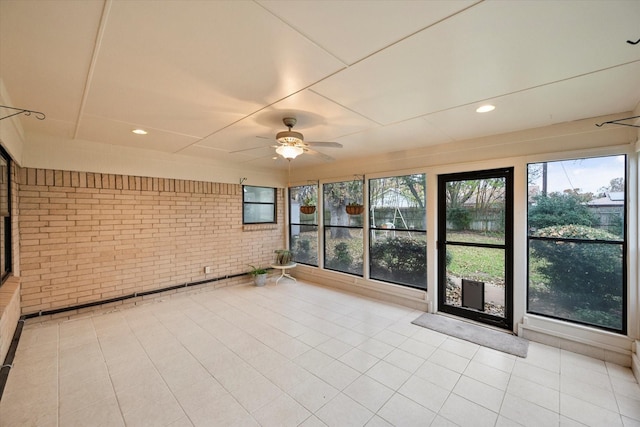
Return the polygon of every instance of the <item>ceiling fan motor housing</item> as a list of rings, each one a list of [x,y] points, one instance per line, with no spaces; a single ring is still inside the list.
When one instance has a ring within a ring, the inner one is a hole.
[[[301,143],[304,139],[302,134],[298,132],[289,130],[290,131],[284,131],[277,133],[276,138],[279,142],[289,144],[297,144]]]
[[[284,125],[288,127],[289,129],[289,130],[296,125],[297,121],[297,119],[292,117],[284,117],[283,120]]]

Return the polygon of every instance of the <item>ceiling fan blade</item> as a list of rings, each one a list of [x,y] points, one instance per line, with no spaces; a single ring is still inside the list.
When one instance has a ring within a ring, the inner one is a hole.
[[[259,161],[266,158],[271,158],[275,161],[279,161],[280,156],[277,156],[278,158],[270,154],[268,155],[241,161],[238,163],[248,163],[252,162]]]
[[[309,148],[305,148],[305,152],[315,156],[317,156],[321,158],[326,161],[333,161],[336,160],[332,157],[323,153],[319,152]]]
[[[305,141],[305,144],[316,147],[338,148],[342,148],[343,146],[342,144],[335,142],[312,141],[311,141]]]
[[[261,145],[263,146],[261,146],[256,147],[243,149],[231,151],[227,152],[230,154],[238,153],[243,152],[254,150],[262,149],[264,148],[268,148],[268,146]]]

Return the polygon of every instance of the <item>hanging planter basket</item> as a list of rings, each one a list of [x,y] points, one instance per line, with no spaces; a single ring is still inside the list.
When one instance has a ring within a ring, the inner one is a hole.
[[[359,215],[363,213],[364,211],[364,206],[362,205],[347,205],[346,208],[346,213],[350,215]]]
[[[300,206],[300,212],[307,215],[315,213],[316,209],[316,206]]]

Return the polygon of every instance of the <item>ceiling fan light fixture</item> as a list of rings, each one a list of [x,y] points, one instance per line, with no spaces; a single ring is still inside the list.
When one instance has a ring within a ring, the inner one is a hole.
[[[304,151],[302,147],[295,146],[289,145],[282,145],[276,148],[276,153],[289,160],[294,159],[299,155],[303,154]]]

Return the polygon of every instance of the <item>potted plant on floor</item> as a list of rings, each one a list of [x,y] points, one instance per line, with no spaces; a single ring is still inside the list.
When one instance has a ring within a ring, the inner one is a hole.
[[[249,266],[253,269],[248,273],[253,276],[255,286],[263,286],[266,284],[266,280],[268,275],[268,271],[267,270],[263,268],[259,268],[252,265]]]

